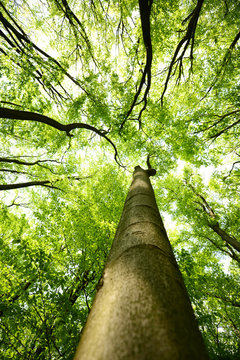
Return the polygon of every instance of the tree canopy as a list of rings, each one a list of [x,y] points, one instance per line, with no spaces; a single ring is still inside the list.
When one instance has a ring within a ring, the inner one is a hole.
[[[0,130],[1,142],[0,165],[1,229],[0,267],[1,281],[0,306],[0,354],[3,359],[72,359],[106,260],[120,216],[133,168],[137,165],[145,166],[147,155],[158,172],[153,182],[159,209],[165,219],[166,228],[187,287],[200,328],[208,348],[210,359],[238,359],[240,355],[239,288],[240,241],[239,237],[240,115],[239,98],[240,6],[236,0],[135,1],[95,0],[86,1],[64,0],[2,0],[0,4]]]

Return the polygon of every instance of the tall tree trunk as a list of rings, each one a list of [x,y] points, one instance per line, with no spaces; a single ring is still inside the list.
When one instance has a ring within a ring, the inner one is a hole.
[[[106,266],[75,356],[73,360],[175,360],[179,359],[190,360],[208,359],[183,280],[172,251],[155,199],[154,193],[149,178],[154,169],[144,170],[137,165],[133,175],[133,181],[126,199],[123,212]]]

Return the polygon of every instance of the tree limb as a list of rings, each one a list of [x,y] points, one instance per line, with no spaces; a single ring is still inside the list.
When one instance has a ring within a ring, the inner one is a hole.
[[[56,59],[51,56],[41,49],[31,41],[23,30],[11,16],[0,0],[0,5],[4,10],[8,16],[14,23],[15,27],[0,13],[0,21],[14,42],[14,44],[1,30],[0,34],[9,44],[11,47],[16,49],[18,53],[25,53],[26,50],[29,50],[29,46],[33,49],[39,54],[50,60],[74,83],[78,86],[90,97],[91,97],[90,93],[83,87],[83,85],[70,74],[67,71]],[[43,62],[42,65],[46,67],[48,65]]]
[[[215,223],[209,222],[208,221],[208,226],[217,234],[219,235],[224,242],[232,246],[236,251],[240,252],[240,242],[234,237],[230,235],[224,230],[222,229],[217,221],[213,222]],[[215,220],[216,220],[216,215],[204,197],[196,191],[194,187],[191,184],[187,183],[187,184],[191,189],[195,195],[199,197],[202,201],[202,205],[201,203],[199,203],[202,207],[205,213],[206,212],[209,217]]]
[[[232,236],[229,235],[226,231],[221,228],[220,227],[218,222],[215,224],[213,224],[209,223],[208,226],[216,233],[220,236],[222,240],[228,244],[230,244],[234,249],[240,253],[240,242],[236,240],[236,238]]]
[[[222,296],[217,295],[212,293],[207,292],[208,295],[221,300],[226,303],[228,303],[235,307],[240,307],[240,302],[232,300],[232,299]]]
[[[152,54],[152,49],[150,21],[150,17],[153,0],[138,0],[139,7],[143,39],[146,51],[146,62],[139,86],[135,95],[132,103],[126,115],[124,120],[121,125],[121,130],[125,123],[132,112],[134,107],[139,104],[143,102],[144,104],[139,114],[137,119],[141,128],[141,116],[147,105],[147,98],[150,90],[151,84],[151,76]],[[143,87],[143,86],[147,80],[146,88],[142,99],[137,103],[139,97]]]
[[[240,38],[240,30],[239,30],[234,39],[227,50],[222,62],[222,63],[219,69],[218,69],[214,79],[212,82],[212,83],[206,92],[206,94],[200,99],[202,100],[206,97],[213,88],[217,82],[219,77],[223,71],[226,67],[230,59],[232,52],[235,47],[235,46]]]
[[[212,128],[222,122],[226,117],[236,114],[240,112],[240,109],[236,109],[234,110],[229,112],[223,115],[213,114],[209,115],[211,114],[206,115],[209,116],[218,117],[219,119],[207,127],[198,131],[194,132],[194,134],[200,133],[208,130]]]
[[[202,208],[211,218],[215,219],[216,217],[216,216],[213,210],[204,197],[196,191],[196,190],[191,183],[190,185],[187,181],[187,185],[190,187],[194,194],[202,200],[202,204],[201,202],[197,202]]]
[[[195,33],[200,14],[201,10],[204,0],[198,0],[196,6],[192,12],[187,17],[183,22],[183,24],[187,21],[189,21],[186,33],[182,39],[180,41],[177,46],[174,54],[170,64],[166,80],[164,85],[164,89],[161,96],[161,103],[163,106],[163,99],[168,86],[169,81],[175,65],[175,68],[174,73],[179,65],[179,75],[178,77],[179,81],[182,73],[182,64],[183,58],[188,47],[191,43],[190,55],[191,65],[192,68],[193,55],[193,51],[195,38]],[[182,49],[182,53],[179,55],[181,49]]]
[[[7,163],[15,163],[15,164],[31,166],[36,165],[40,165],[40,163],[48,162],[52,162],[61,163],[56,160],[38,160],[33,162],[29,162],[20,160],[13,158],[0,157],[0,162]]]
[[[0,191],[6,190],[10,190],[14,189],[23,188],[34,186],[45,186],[49,187],[56,188],[56,187],[48,185],[49,184],[51,184],[51,181],[47,180],[42,180],[44,181],[32,181],[23,183],[9,184],[4,184],[0,185]]]
[[[85,29],[81,21],[80,20],[71,9],[67,1],[65,0],[54,0],[57,6],[64,14],[68,20],[70,25],[71,26],[76,38],[76,29],[84,41],[95,64],[96,66],[97,64],[97,63],[93,55],[92,49],[89,38],[88,37]],[[77,23],[78,27],[77,29],[76,25]],[[59,3],[61,2],[62,4]],[[77,37],[76,40],[77,42]]]
[[[5,118],[18,120],[33,121],[43,123],[60,131],[66,132],[67,136],[74,136],[69,133],[75,129],[86,129],[92,131],[100,136],[104,138],[111,144],[114,149],[115,153],[115,160],[119,166],[123,166],[118,159],[118,152],[116,147],[114,143],[106,135],[106,131],[100,130],[90,125],[83,123],[79,123],[63,124],[47,116],[38,113],[13,109],[3,108],[0,107],[0,118]]]
[[[226,132],[230,129],[236,125],[240,123],[240,119],[237,120],[230,125],[226,127],[217,133],[209,137],[209,139],[213,139],[215,140],[221,135]]]

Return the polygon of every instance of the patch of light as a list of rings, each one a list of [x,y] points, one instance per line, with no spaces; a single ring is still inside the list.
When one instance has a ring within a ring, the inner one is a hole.
[[[207,185],[209,184],[209,179],[210,181],[211,176],[215,170],[216,170],[214,166],[210,165],[212,166],[206,166],[202,165],[201,167],[200,165],[199,171],[198,171],[201,176],[203,180],[204,185],[208,186]]]
[[[177,165],[176,174],[178,175],[182,174],[182,172],[187,163],[185,161],[178,159],[177,161]]]
[[[225,274],[229,274],[229,267],[231,262],[231,258],[230,257],[226,257],[220,260],[220,264],[222,265],[223,270]]]
[[[204,185],[206,185],[206,187],[209,183],[209,181],[213,173],[216,169],[213,165],[207,166],[201,165],[199,169],[197,169],[197,173],[201,175]],[[179,159],[177,161],[177,166],[176,173],[177,175],[181,175],[182,174],[185,167],[188,163],[186,161]]]

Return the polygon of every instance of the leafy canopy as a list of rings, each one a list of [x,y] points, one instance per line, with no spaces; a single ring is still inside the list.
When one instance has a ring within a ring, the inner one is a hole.
[[[135,1],[95,0],[90,2],[70,0],[2,0],[0,4],[0,122],[1,151],[0,155],[1,241],[0,259],[1,291],[0,295],[1,335],[0,355],[5,359],[71,359],[87,316],[121,213],[133,167],[138,164],[144,166],[148,154],[158,173],[153,182],[159,207],[163,214],[171,242],[187,286],[211,359],[238,359],[240,354],[239,331],[239,266],[240,260],[239,221],[239,126],[240,122],[239,93],[239,29],[240,7],[235,0]]]

